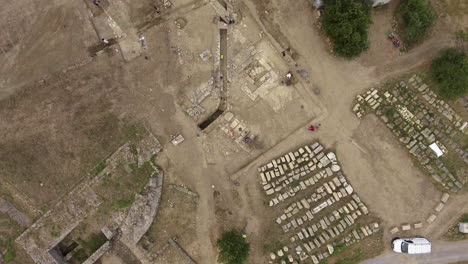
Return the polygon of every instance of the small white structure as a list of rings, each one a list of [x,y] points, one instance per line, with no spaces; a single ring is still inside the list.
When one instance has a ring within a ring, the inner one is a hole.
[[[438,143],[433,143],[430,145],[429,146],[435,153],[437,157],[440,157],[444,155],[444,153],[441,148],[436,144]]]
[[[463,132],[464,132],[465,128],[468,126],[468,122],[464,122],[462,126],[461,126],[459,130]]]
[[[466,234],[468,234],[468,222],[460,222],[459,225],[459,232]]]
[[[177,145],[184,141],[184,137],[181,135],[176,136],[175,138],[173,138],[171,142],[172,142],[172,144],[176,146]]]
[[[374,8],[375,7],[381,5],[387,4],[392,0],[371,0],[370,2]],[[316,9],[318,9],[324,6],[324,1],[322,0],[313,0],[313,4]]]
[[[375,7],[377,6],[386,4],[390,2],[390,0],[372,0],[371,3],[372,1],[372,6]]]

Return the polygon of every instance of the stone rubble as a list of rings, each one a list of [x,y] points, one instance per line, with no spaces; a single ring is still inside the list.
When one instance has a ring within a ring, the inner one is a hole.
[[[356,97],[356,102],[352,110],[359,118],[370,112],[375,113],[387,126],[418,162],[432,178],[436,182],[452,192],[456,192],[463,187],[463,179],[459,179],[455,176],[457,172],[449,170],[445,160],[438,158],[429,145],[436,143],[443,153],[453,152],[455,157],[468,164],[468,154],[461,146],[463,142],[457,142],[456,138],[461,138],[468,133],[467,124],[446,102],[439,98],[419,76],[415,75],[406,81],[402,81],[393,87],[379,90],[373,88]]]
[[[301,263],[306,260],[317,263],[333,254],[335,246],[339,244],[350,245],[380,230],[378,222],[367,225],[355,224],[369,214],[369,210],[356,193],[341,170],[335,153],[329,152],[319,143],[315,143],[301,147],[282,156],[274,159],[258,168],[259,181],[267,197],[269,206],[276,207],[280,205],[288,204],[274,220],[282,229],[285,234],[289,234],[290,245],[270,254],[270,263],[280,262],[284,254],[290,263]],[[293,252],[285,254],[287,248],[294,248]]]
[[[135,163],[139,166],[146,162],[150,162],[158,173],[157,168],[151,163],[151,158],[160,151],[162,147],[158,140],[148,131],[148,136],[133,145],[129,142],[126,143],[119,148],[108,158],[104,160],[105,167],[101,170],[94,173],[90,173],[86,179],[67,194],[64,198],[59,201],[48,211],[16,239],[16,242],[23,247],[35,263],[46,264],[53,264],[60,263],[48,252],[53,248],[78,226],[81,221],[87,217],[92,216],[98,209],[102,202],[101,198],[95,191],[95,187],[101,184],[106,176],[111,173],[120,165],[124,166],[130,164]],[[137,195],[136,201],[130,210],[131,212],[133,206],[140,208],[129,214],[122,229],[125,230],[126,237],[136,244],[149,227],[156,213],[162,186],[162,176],[156,181],[154,176],[150,181],[144,195]],[[109,244],[103,244],[105,245],[92,256],[97,257],[108,249]],[[112,235],[104,228],[105,234]],[[93,263],[92,257],[87,263]],[[53,232],[50,229],[58,229]],[[135,154],[133,150],[137,150]]]

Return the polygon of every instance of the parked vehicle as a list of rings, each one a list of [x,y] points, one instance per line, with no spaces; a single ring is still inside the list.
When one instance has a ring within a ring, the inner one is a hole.
[[[392,242],[392,250],[398,253],[417,254],[424,254],[431,253],[431,243],[426,238],[420,237],[417,237],[413,238],[395,238]]]

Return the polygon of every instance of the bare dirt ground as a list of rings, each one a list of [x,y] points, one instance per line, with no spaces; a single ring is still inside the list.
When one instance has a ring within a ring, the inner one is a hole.
[[[99,260],[103,263],[101,264],[124,264],[124,262],[118,256],[112,255],[105,255]]]
[[[249,0],[240,5],[242,16],[253,23],[258,19],[266,23],[266,29],[281,43],[292,48],[299,66],[310,73],[312,81],[301,95],[321,104],[325,110],[317,121],[323,125],[317,133],[312,134],[302,127],[277,128],[270,111],[267,116],[257,112],[244,115],[253,122],[267,120],[262,124],[256,124],[258,132],[266,134],[266,147],[253,156],[242,152],[224,137],[203,134],[183,108],[184,92],[205,82],[211,66],[200,63],[196,56],[213,42],[211,26],[207,21],[213,13],[207,6],[199,8],[196,16],[182,13],[192,2],[175,2],[174,17],[165,9],[167,21],[144,31],[148,46],[143,55],[125,64],[120,56],[104,54],[88,65],[65,73],[59,70],[88,57],[87,48],[97,40],[89,25],[81,1],[67,3],[57,0],[43,6],[40,13],[28,8],[27,14],[34,14],[23,32],[35,32],[35,41],[16,36],[11,44],[2,42],[3,56],[8,63],[0,67],[0,98],[16,93],[0,102],[0,161],[0,176],[21,190],[21,194],[33,200],[36,207],[58,198],[112,150],[124,141],[129,123],[145,123],[166,146],[157,161],[170,172],[170,180],[189,186],[200,195],[195,212],[188,217],[197,227],[188,231],[189,239],[180,234],[188,252],[200,263],[212,263],[216,257],[215,242],[220,232],[234,227],[246,229],[252,248],[250,263],[263,263],[264,236],[272,220],[265,208],[256,173],[257,165],[298,145],[318,140],[335,149],[352,184],[375,213],[389,225],[410,221],[413,215],[424,216],[431,205],[436,191],[407,158],[406,152],[381,124],[370,117],[361,122],[349,111],[355,95],[372,85],[426,63],[441,48],[450,46],[453,28],[441,23],[426,41],[406,54],[399,56],[383,34],[391,24],[389,20],[398,1],[394,1],[388,8],[376,11],[370,33],[371,49],[360,58],[350,62],[330,55],[322,33],[315,24],[316,16],[309,1]],[[465,197],[454,198],[427,234],[439,238],[438,226],[450,221]],[[127,14],[132,25],[140,25],[149,14],[147,5],[142,5]],[[187,59],[194,67],[182,66],[174,47],[181,46],[196,55]],[[286,122],[301,121],[300,104],[295,108],[281,118]],[[182,15],[188,22],[187,30],[178,36],[174,20]],[[170,144],[171,135],[183,134],[186,141],[177,147]],[[258,31],[245,27],[245,37],[257,36]],[[43,83],[31,82],[48,73],[51,77]],[[19,8],[10,1],[6,13]],[[80,17],[80,23],[67,21],[67,17]],[[193,47],[180,39],[196,39]],[[175,215],[162,211],[161,218]],[[49,37],[58,40],[47,46]],[[239,181],[239,187],[232,182],[231,178]],[[156,19],[150,22],[156,24],[163,20]],[[180,224],[193,223],[185,219]],[[313,110],[316,105],[305,105]],[[71,42],[80,44],[71,48]],[[204,72],[198,75],[198,67]]]
[[[349,168],[350,172],[350,181],[354,183],[358,192],[362,194],[362,198],[369,202],[370,208],[379,212],[379,214],[389,226],[396,225],[401,223],[415,221],[412,219],[424,219],[428,211],[430,211],[440,198],[439,193],[433,185],[431,181],[413,165],[411,157],[402,151],[402,147],[394,143],[396,139],[382,122],[372,115],[362,121],[360,125],[354,133],[352,141],[360,151],[353,155],[343,155],[344,163],[354,164],[359,158],[359,167],[354,166]],[[363,177],[362,172],[369,172],[369,177]],[[367,159],[370,162],[362,162]],[[393,209],[398,207],[398,211]]]
[[[87,48],[99,40],[91,24],[83,1],[65,1],[61,0],[45,1],[26,1],[4,2],[0,11],[0,24],[5,25],[1,33],[0,56],[3,62],[0,66],[0,98],[4,98],[31,81],[37,80],[43,76],[59,71],[88,59],[88,52]]]
[[[1,177],[15,186],[32,199],[37,207],[59,197],[68,190],[94,167],[98,161],[104,158],[124,142],[130,131],[129,126],[121,121],[125,114],[125,110],[119,103],[127,92],[123,86],[116,84],[113,80],[118,79],[119,72],[104,73],[112,68],[111,60],[106,63],[97,62],[85,69],[79,71],[56,74],[41,83],[33,83],[18,93],[3,101],[0,108],[3,117],[1,121],[2,133],[0,156],[2,160]],[[98,69],[105,72],[101,74],[95,73]]]
[[[169,238],[176,238],[180,246],[192,253],[192,248],[197,247],[196,237],[186,234],[194,234],[197,228],[194,216],[197,209],[198,201],[198,197],[194,197],[174,189],[169,185],[183,185],[189,189],[194,189],[190,186],[186,186],[180,180],[180,176],[176,175],[173,170],[175,165],[166,160],[164,156],[158,159],[160,165],[165,168],[164,191],[161,198],[158,212],[153,224],[145,235],[150,242],[149,251],[151,253],[157,252],[167,243]],[[169,250],[172,246],[166,250],[176,253],[174,254],[164,252],[157,260],[161,263],[178,263],[169,256],[176,257],[178,251]]]

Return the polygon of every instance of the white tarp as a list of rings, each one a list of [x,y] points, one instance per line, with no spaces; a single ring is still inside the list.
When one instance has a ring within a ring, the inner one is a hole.
[[[440,148],[436,143],[434,143],[429,146],[434,152],[435,152],[437,157],[443,156],[444,153],[443,152]]]
[[[468,234],[468,223],[460,222],[459,225],[459,232],[463,233]]]
[[[184,137],[181,135],[176,136],[172,141],[172,144],[175,145],[177,145],[184,141]]]

